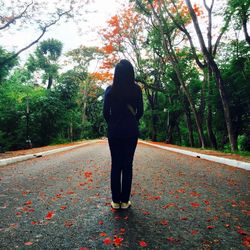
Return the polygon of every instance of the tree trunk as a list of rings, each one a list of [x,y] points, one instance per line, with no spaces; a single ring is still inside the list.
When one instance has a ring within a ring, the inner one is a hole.
[[[188,130],[189,136],[189,143],[191,147],[194,147],[194,144],[193,129],[191,116],[190,109],[188,101],[186,97],[184,97],[183,103],[185,115],[186,117],[186,122]]]
[[[247,27],[247,23],[248,19],[247,18],[247,14],[243,19],[242,17],[242,21],[243,29],[244,33],[246,42],[250,45],[250,37],[248,33]]]
[[[200,29],[196,14],[195,13],[192,7],[190,0],[185,0],[189,10],[194,26],[196,33],[198,37],[202,52],[206,61],[213,72],[220,95],[222,103],[224,114],[229,139],[231,147],[233,151],[237,150],[237,141],[234,132],[228,100],[224,83],[219,69],[211,54],[206,47],[201,30]]]
[[[51,89],[52,83],[53,83],[53,79],[51,75],[49,75],[48,82],[48,84],[47,89]]]
[[[151,113],[151,139],[152,141],[156,141],[157,139],[157,127],[156,125],[157,121],[157,117],[154,112],[156,103],[157,103],[157,94],[156,92],[152,90],[152,93],[150,93],[148,88],[145,88],[145,92],[148,100],[149,102]]]
[[[208,73],[204,72],[205,77],[207,75],[206,79],[207,81],[208,90],[207,99],[207,125],[208,133],[210,144],[212,148],[216,149],[218,148],[217,143],[216,137],[215,136],[213,132],[212,125],[212,109],[211,100],[212,94],[211,81],[212,73],[210,69],[209,68]]]
[[[165,142],[171,144],[173,143],[173,133],[176,126],[179,115],[177,112],[173,112],[170,116],[169,114],[168,124],[167,125],[167,129],[166,133],[167,133],[166,137]]]

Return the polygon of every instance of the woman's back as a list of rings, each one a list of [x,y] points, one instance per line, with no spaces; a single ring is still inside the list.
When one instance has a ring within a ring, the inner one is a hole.
[[[110,86],[106,89],[105,93],[104,104],[104,116],[108,124],[108,137],[139,137],[138,128],[138,123],[143,113],[143,108],[142,93],[140,88],[138,85],[134,84],[130,91],[134,91],[130,95],[134,98],[123,99],[118,97],[112,93],[112,87]]]

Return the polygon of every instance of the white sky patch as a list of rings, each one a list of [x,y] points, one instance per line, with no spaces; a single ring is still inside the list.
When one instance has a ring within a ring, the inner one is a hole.
[[[121,7],[121,5],[129,1],[127,0],[96,0],[89,3],[86,7],[87,13],[83,16],[81,21],[77,25],[72,19],[65,23],[65,19],[60,21],[59,24],[53,26],[48,30],[40,41],[52,38],[60,40],[63,44],[63,53],[76,48],[81,45],[90,46],[101,46],[101,42],[99,36],[98,38],[97,31],[102,27],[104,27],[107,20],[118,12]],[[10,51],[16,51],[26,46],[40,35],[41,31],[34,29],[34,27],[24,27],[20,30],[16,30],[13,25],[8,31],[5,30],[1,32],[0,37],[2,47]],[[33,52],[36,46],[32,46],[31,48],[24,52],[20,54],[20,58],[25,61],[29,54]]]

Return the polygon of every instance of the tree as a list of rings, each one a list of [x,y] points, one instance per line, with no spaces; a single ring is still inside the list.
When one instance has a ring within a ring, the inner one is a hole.
[[[34,55],[35,56],[31,55],[28,62],[28,66],[29,70],[34,71],[38,69],[42,69],[45,73],[43,76],[44,81],[48,80],[47,89],[51,89],[52,83],[53,83],[53,79],[57,76],[59,67],[58,62],[59,57],[61,56],[63,44],[58,40],[54,39],[47,39],[49,40],[42,41],[36,49]]]
[[[249,0],[242,1],[240,0],[231,0],[227,1],[227,10],[225,16],[225,21],[228,22],[231,20],[235,23],[235,28],[241,30],[239,29],[243,28],[243,30],[246,42],[250,45],[250,38],[247,25],[248,26],[250,2]]]
[[[194,26],[200,45],[202,53],[209,67],[213,73],[220,95],[222,103],[224,114],[225,121],[228,133],[229,141],[230,141],[231,149],[233,151],[237,150],[237,140],[233,126],[230,108],[228,96],[224,81],[220,70],[214,58],[213,53],[206,45],[204,39],[198,20],[197,16],[191,3],[190,0],[185,0],[191,17],[193,22]],[[209,13],[209,17],[211,18],[211,15],[213,7],[214,2],[213,0],[210,6],[207,5],[205,0],[204,1],[205,6]],[[211,22],[209,22],[209,31],[211,28]]]
[[[79,83],[80,90],[80,94],[79,99],[80,97],[81,113],[81,118],[82,134],[85,135],[90,132],[86,133],[86,129],[90,126],[88,114],[88,106],[91,98],[97,99],[100,96],[97,93],[98,87],[96,79],[93,75],[88,73],[88,68],[90,63],[100,55],[100,51],[95,47],[90,47],[80,46],[79,48],[69,51],[67,54],[68,59],[67,62],[74,65],[73,69],[74,73],[74,80]]]

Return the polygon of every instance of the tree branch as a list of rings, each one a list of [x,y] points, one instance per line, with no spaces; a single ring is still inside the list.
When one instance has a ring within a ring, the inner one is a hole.
[[[201,69],[205,67],[207,66],[203,64],[199,59],[196,52],[195,46],[194,46],[192,38],[190,34],[185,27],[178,23],[174,17],[169,11],[166,7],[165,9],[166,11],[169,16],[174,23],[180,31],[182,31],[187,37],[189,41],[192,52],[194,56],[194,58],[197,64]],[[172,2],[174,5],[176,4],[172,1]]]
[[[4,25],[0,27],[0,30],[2,30],[8,27],[17,20],[23,17],[23,16],[27,11],[29,7],[33,4],[33,0],[32,1],[32,2],[26,6],[26,7],[23,12],[21,12],[18,16],[14,17],[5,24]]]
[[[0,64],[1,67],[6,64],[10,61],[17,57],[24,51],[28,49],[38,42],[43,37],[46,32],[48,28],[54,25],[60,20],[62,16],[67,15],[72,9],[71,7],[70,9],[66,11],[61,13],[57,13],[58,15],[57,19],[45,25],[41,30],[42,31],[38,38],[36,39],[25,47],[16,52],[11,56],[2,61]]]

